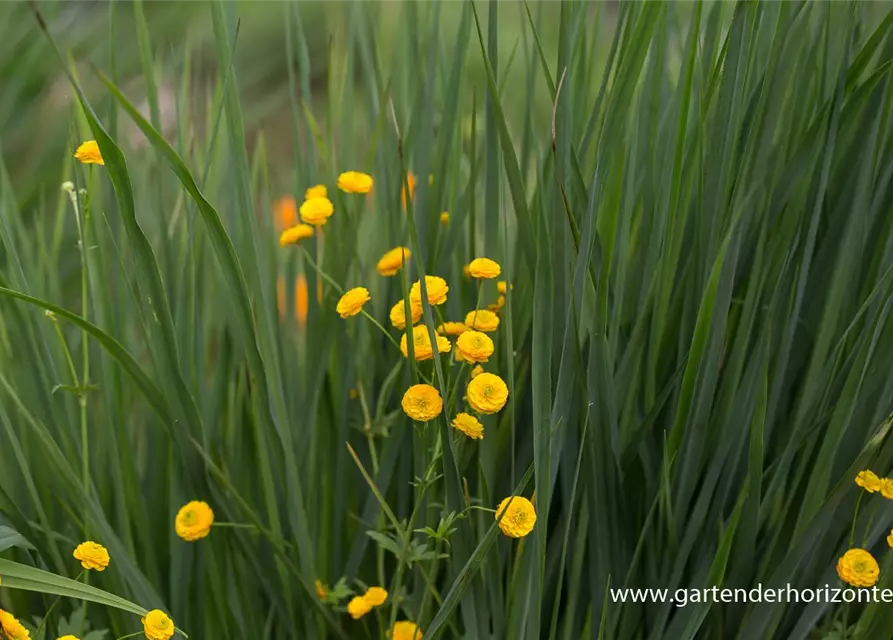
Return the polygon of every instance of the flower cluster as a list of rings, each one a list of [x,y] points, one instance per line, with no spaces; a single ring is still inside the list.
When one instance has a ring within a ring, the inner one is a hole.
[[[359,619],[374,608],[382,605],[387,601],[388,593],[384,588],[374,586],[367,589],[363,595],[353,597],[349,602],[347,606],[347,611],[352,618]]]

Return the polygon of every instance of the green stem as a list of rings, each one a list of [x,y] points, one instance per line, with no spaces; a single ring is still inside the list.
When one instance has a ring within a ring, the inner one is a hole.
[[[860,505],[865,492],[861,490],[855,507],[855,509],[851,527],[848,544],[849,548],[852,548],[854,541],[856,524],[858,516]]]
[[[223,522],[214,522],[212,526],[215,527],[225,528],[244,529],[258,530],[257,526],[253,524],[247,523]]]
[[[61,596],[58,596],[54,601],[45,614],[36,630],[34,635],[36,639],[41,637],[41,632],[44,626],[52,613],[61,600]],[[84,570],[74,578],[74,581],[78,581],[84,573]]]

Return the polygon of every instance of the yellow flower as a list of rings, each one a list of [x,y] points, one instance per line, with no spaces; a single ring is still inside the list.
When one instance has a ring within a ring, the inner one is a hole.
[[[501,272],[500,265],[491,259],[485,258],[478,258],[471,261],[468,266],[470,276],[474,278],[483,279],[491,279],[499,276]]]
[[[169,640],[174,634],[175,628],[174,621],[161,610],[155,609],[150,611],[141,620],[144,628],[144,632],[148,640]]]
[[[306,327],[309,309],[309,300],[307,280],[303,273],[297,276],[295,287],[295,311],[296,317],[299,327]]]
[[[488,372],[484,372],[471,379],[467,388],[467,399],[472,408],[478,413],[487,414],[498,413],[505,405],[508,398],[508,390],[506,384],[499,376]]]
[[[513,289],[513,285],[508,286],[506,281],[498,281],[496,287],[497,285],[497,291],[503,296],[507,294],[507,289]]]
[[[305,224],[298,224],[283,231],[280,236],[279,242],[282,247],[289,245],[298,243],[301,239],[310,238],[315,234],[312,226]]]
[[[478,364],[471,370],[470,375],[471,378],[474,378],[484,372],[484,370],[482,366]]]
[[[411,172],[407,172],[406,181],[401,188],[401,203],[405,208],[406,202],[406,183],[409,187],[409,196],[410,198],[414,197],[414,192],[417,181],[416,176]]]
[[[0,628],[5,636],[10,640],[30,640],[30,633],[12,614],[0,609]]]
[[[879,576],[879,565],[873,557],[867,550],[856,548],[848,550],[837,562],[837,572],[841,580],[855,587],[871,587],[877,583]]]
[[[445,322],[437,328],[437,333],[454,336],[458,336],[469,329],[464,323],[458,322]]]
[[[858,473],[855,480],[856,484],[863,488],[870,493],[878,492],[881,488],[881,482],[878,476],[870,470],[863,470]]]
[[[104,160],[99,149],[97,142],[94,140],[90,140],[79,145],[74,154],[75,158],[82,163],[87,164],[95,164],[104,165]]]
[[[67,635],[57,638],[57,640],[79,640],[76,636],[72,635]]]
[[[387,600],[388,592],[383,588],[374,586],[367,589],[367,590],[363,597],[373,607],[382,605]]]
[[[371,299],[368,290],[364,287],[355,287],[344,293],[336,305],[336,310],[342,318],[347,318],[358,314],[362,309],[364,304]]]
[[[306,223],[316,226],[322,226],[326,224],[327,220],[334,212],[333,203],[326,197],[315,197],[305,201],[300,208],[300,215],[302,220]]]
[[[880,480],[881,485],[880,487],[880,491],[885,498],[889,499],[893,499],[893,479],[889,478],[884,478]]]
[[[457,339],[456,344],[458,355],[462,358],[456,358],[471,363],[476,363],[487,362],[489,357],[494,351],[494,346],[493,342],[486,334],[476,331],[469,330],[462,333]]]
[[[378,262],[376,266],[379,273],[383,276],[395,276],[399,270],[409,259],[411,255],[409,248],[405,247],[397,247],[386,252]]]
[[[432,386],[425,384],[417,384],[410,387],[405,393],[402,400],[402,408],[407,415],[414,420],[420,422],[426,422],[432,420],[441,414],[443,402],[439,392]]]
[[[506,536],[516,538],[524,537],[533,530],[537,516],[533,505],[531,501],[521,496],[510,496],[499,503],[496,509],[495,519],[499,522],[499,527]],[[508,506],[504,516],[500,517],[507,504]]]
[[[353,619],[359,619],[372,610],[372,604],[370,603],[364,598],[360,596],[354,596],[347,605],[347,611]]]
[[[494,332],[498,327],[500,322],[499,318],[493,311],[482,309],[478,309],[467,313],[465,320],[465,324],[469,327],[476,330],[486,332]]]
[[[446,302],[449,288],[445,280],[436,276],[425,276],[425,282],[428,301],[431,305],[436,306]],[[416,281],[412,286],[410,290],[410,302],[415,301],[420,304],[421,302],[421,288],[420,281]]]
[[[298,224],[298,209],[295,199],[291,196],[284,196],[274,203],[273,208],[274,215],[276,222],[276,228],[281,232]]]
[[[92,541],[86,541],[76,547],[73,553],[73,557],[81,562],[82,567],[87,570],[103,571],[107,568],[110,562],[110,557],[107,549],[103,546]]]
[[[373,180],[371,176],[364,173],[353,171],[348,171],[339,175],[337,182],[338,188],[347,193],[354,193],[365,194],[371,192],[373,185]]]
[[[323,583],[317,579],[314,584],[317,597],[321,600],[326,600],[328,593],[328,587]]]
[[[483,425],[477,418],[465,412],[457,414],[451,424],[455,428],[461,431],[472,439],[483,439]]]
[[[404,300],[401,299],[392,307],[389,314],[389,318],[392,325],[399,330],[404,331],[406,324]],[[420,304],[416,304],[410,303],[411,318],[413,325],[417,323],[422,316],[423,310]]]
[[[180,508],[175,521],[175,530],[178,536],[184,540],[192,542],[206,537],[209,533],[214,521],[214,513],[207,503],[202,501],[192,501]]]
[[[387,633],[387,637],[391,640],[421,640],[423,633],[416,623],[408,621],[397,621],[394,625]]]
[[[413,327],[414,357],[416,361],[421,361],[432,359],[434,354],[432,345],[428,331],[426,326],[422,325]],[[449,352],[451,347],[448,339],[440,335],[436,336],[438,352],[443,353]],[[405,358],[409,358],[406,335],[405,332],[401,338],[400,348]]]
[[[893,530],[892,528],[890,533],[886,539],[888,546],[892,547],[893,549]]]
[[[448,225],[450,217],[448,212],[445,211],[441,213],[440,218],[440,223],[445,226]]]
[[[309,188],[305,192],[305,200],[317,197],[327,197],[327,189],[325,185],[319,184]]]

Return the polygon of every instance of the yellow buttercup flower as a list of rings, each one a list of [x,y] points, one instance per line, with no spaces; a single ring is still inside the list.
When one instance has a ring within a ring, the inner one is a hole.
[[[508,390],[506,384],[499,376],[484,371],[470,380],[467,389],[467,398],[469,403],[474,411],[484,414],[496,413],[504,407],[508,398]]]
[[[506,281],[498,281],[496,287],[497,285],[497,291],[503,296],[507,294],[507,290],[513,289],[513,285],[509,286]]]
[[[870,493],[878,492],[881,488],[881,482],[879,477],[875,473],[870,470],[863,470],[858,473],[855,480],[856,484]]]
[[[373,607],[382,605],[387,600],[388,592],[383,588],[374,586],[367,589],[367,590],[363,597]]]
[[[427,384],[417,384],[410,387],[404,394],[401,405],[405,413],[412,419],[419,422],[427,422],[439,416],[442,411],[443,406],[443,402],[439,392],[433,387]]]
[[[883,496],[888,499],[893,499],[893,479],[889,478],[884,478],[880,480],[880,491]]]
[[[486,334],[476,331],[469,330],[462,333],[458,338],[456,342],[457,352],[457,358],[470,363],[476,363],[487,362],[489,357],[494,353],[494,343]]]
[[[409,197],[413,199],[414,195],[415,187],[417,183],[417,179],[415,175],[411,172],[407,172],[406,181],[407,182],[401,186],[401,203],[405,208],[406,202],[406,184],[408,184],[409,188]]]
[[[483,439],[483,424],[475,417],[470,414],[462,412],[457,414],[452,422],[452,426],[465,434],[472,439]]]
[[[445,280],[437,276],[425,276],[425,283],[428,302],[433,306],[437,306],[446,302],[449,288]],[[416,281],[412,286],[410,290],[410,302],[415,301],[420,304],[421,302],[421,288],[420,281]]]
[[[478,364],[474,367],[472,369],[470,373],[470,378],[474,378],[484,372],[484,370],[482,366]]]
[[[354,596],[349,602],[347,606],[347,611],[353,619],[358,619],[364,616],[372,609],[372,605],[364,598],[360,596]]]
[[[533,530],[537,517],[534,507],[531,501],[521,496],[510,496],[499,503],[496,509],[495,517],[499,522],[499,527],[506,536],[516,538],[524,537]],[[503,517],[501,512],[508,506]]]
[[[202,501],[192,501],[180,508],[175,521],[175,530],[178,536],[184,540],[192,542],[206,537],[209,533],[214,521],[214,512],[207,503]]]
[[[99,149],[97,142],[94,140],[89,140],[79,145],[74,154],[75,159],[85,164],[95,164],[104,165],[104,160]]]
[[[300,240],[312,237],[314,234],[314,230],[312,226],[305,224],[298,224],[285,230],[281,233],[279,241],[280,246],[285,246],[298,243]]]
[[[174,635],[175,629],[174,621],[161,610],[155,609],[150,611],[141,619],[144,629],[145,636],[149,640],[168,640]]]
[[[322,226],[326,224],[327,220],[334,212],[334,208],[332,202],[326,197],[315,197],[307,200],[300,206],[300,217],[305,223],[316,226]]]
[[[498,316],[492,311],[484,309],[478,309],[467,313],[465,320],[465,324],[470,328],[484,332],[493,332],[498,328],[500,321]]]
[[[891,529],[891,533],[887,536],[886,540],[888,545],[892,548],[893,548],[893,529]]]
[[[406,247],[396,247],[386,252],[378,262],[376,266],[378,272],[383,276],[394,276],[408,261],[411,255],[411,251]]]
[[[291,196],[284,196],[276,201],[273,206],[274,215],[276,222],[276,228],[281,232],[298,224],[298,209],[295,199]]]
[[[312,187],[307,188],[305,192],[305,200],[317,197],[327,197],[327,189],[325,185],[319,184]]]
[[[339,300],[336,306],[336,310],[342,318],[347,318],[356,315],[362,311],[363,305],[371,299],[368,290],[364,287],[356,287],[345,292]]]
[[[456,336],[460,335],[469,329],[464,323],[458,322],[445,322],[437,328],[437,332],[445,335]]]
[[[0,628],[5,636],[10,640],[30,640],[30,633],[21,623],[17,618],[10,613],[0,609]]]
[[[110,562],[110,557],[107,549],[103,546],[92,541],[86,541],[76,547],[73,553],[73,557],[81,562],[82,567],[87,570],[103,571],[107,568]]]
[[[504,306],[506,298],[504,295],[500,295],[497,300],[497,302],[492,304],[488,305],[488,310],[495,313],[499,314]]]
[[[314,583],[314,585],[317,597],[321,600],[326,600],[328,595],[328,587],[321,581],[317,579]]]
[[[337,182],[338,188],[347,193],[352,193],[365,194],[371,192],[373,185],[373,178],[369,175],[364,173],[353,171],[348,171],[339,175]]]
[[[448,212],[445,211],[441,213],[440,218],[440,223],[445,226],[449,224],[449,222],[450,216]]]
[[[416,361],[421,361],[432,359],[434,354],[432,345],[428,331],[426,326],[422,325],[413,327],[414,357]],[[436,336],[438,352],[443,353],[449,352],[451,347],[448,339],[440,335]],[[400,348],[405,358],[409,358],[406,335],[405,332],[401,338]]]
[[[471,261],[468,266],[470,276],[474,278],[483,279],[490,279],[498,277],[501,272],[501,268],[499,264],[492,260],[487,258],[478,258]]]
[[[309,310],[309,297],[307,281],[304,273],[297,275],[295,286],[295,314],[299,327],[306,326]]]
[[[855,587],[871,587],[877,583],[879,576],[879,567],[877,562],[869,552],[863,549],[856,548],[848,550],[837,562],[837,572],[841,580]]]
[[[404,300],[401,299],[392,307],[389,314],[389,318],[392,325],[399,330],[404,331],[406,323]],[[414,325],[420,320],[423,310],[420,304],[416,304],[410,303],[410,307],[412,323]]]
[[[397,621],[394,625],[387,633],[387,637],[391,640],[422,640],[423,633],[416,623],[408,621]]]
[[[57,640],[80,640],[75,636],[70,634],[57,638]]]

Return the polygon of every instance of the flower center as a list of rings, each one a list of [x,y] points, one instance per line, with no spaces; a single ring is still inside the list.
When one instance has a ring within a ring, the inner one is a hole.
[[[854,571],[857,573],[861,573],[865,572],[867,568],[864,562],[857,562],[854,566]]]
[[[195,511],[187,511],[184,515],[184,520],[185,524],[190,525],[194,524],[197,518]]]
[[[491,396],[493,391],[492,386],[488,385],[486,386],[485,386],[483,391],[485,396],[489,397]]]

